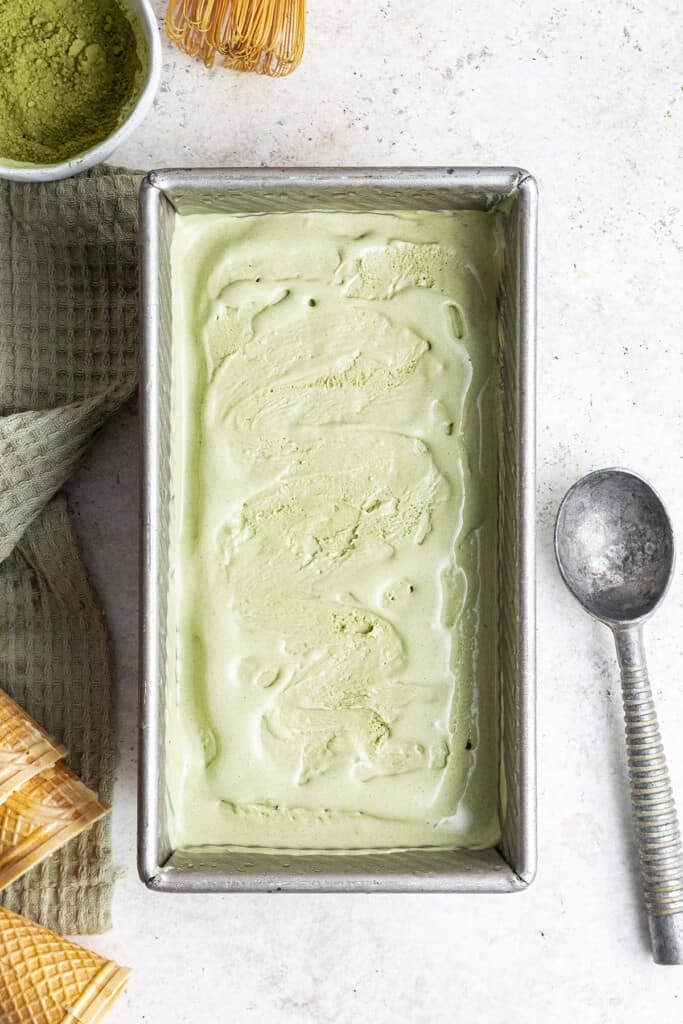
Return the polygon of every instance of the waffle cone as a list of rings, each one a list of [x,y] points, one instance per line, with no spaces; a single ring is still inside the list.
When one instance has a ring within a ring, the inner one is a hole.
[[[55,850],[86,829],[109,811],[109,806],[99,802],[96,794],[86,786],[65,764],[60,762],[32,778],[19,790],[13,793],[0,808],[0,890],[5,888]]]
[[[32,778],[64,757],[67,752],[65,747],[55,744],[50,738],[4,691],[0,690],[0,804]]]
[[[0,907],[0,1019],[3,1024],[99,1024],[125,987],[131,971],[63,938],[20,916]]]

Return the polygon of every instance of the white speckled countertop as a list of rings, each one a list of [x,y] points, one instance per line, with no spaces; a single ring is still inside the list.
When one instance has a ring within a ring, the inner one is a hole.
[[[540,190],[538,472],[538,629],[540,870],[530,891],[517,896],[160,896],[147,892],[137,880],[135,865],[135,768],[137,564],[137,415],[127,408],[102,432],[69,492],[77,528],[114,633],[119,688],[121,765],[114,814],[116,861],[124,874],[116,888],[113,931],[88,943],[136,969],[129,990],[109,1019],[114,1024],[228,1024],[311,1024],[475,1021],[481,1023],[676,1021],[683,1015],[683,970],[651,965],[638,897],[628,818],[616,668],[610,636],[584,616],[563,589],[552,562],[551,532],[558,499],[576,476],[601,465],[624,464],[648,476],[663,495],[683,540],[683,306],[683,205],[680,188],[683,159],[683,10],[677,1],[578,0],[562,6],[545,0],[442,0],[341,4],[332,0],[311,0],[305,62],[292,78],[276,82],[219,70],[209,73],[166,43],[162,91],[148,120],[115,159],[139,167],[210,165],[520,164],[536,174]],[[674,782],[683,806],[682,580],[678,571],[669,598],[648,629],[651,667]],[[161,18],[167,0],[154,0]]]

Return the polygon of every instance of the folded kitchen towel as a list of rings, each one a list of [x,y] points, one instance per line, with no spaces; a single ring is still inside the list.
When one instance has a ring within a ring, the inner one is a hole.
[[[104,801],[111,800],[115,761],[114,706],[108,642],[104,620],[79,554],[60,489],[75,469],[95,430],[134,392],[137,375],[137,196],[141,175],[102,167],[73,179],[38,184],[0,182],[0,685],[70,752],[69,764]],[[4,905],[57,931],[86,934],[109,928],[113,876],[109,817],[50,857],[0,895]]]

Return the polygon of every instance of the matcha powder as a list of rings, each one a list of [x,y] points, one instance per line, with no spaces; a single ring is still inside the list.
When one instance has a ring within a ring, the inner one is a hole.
[[[0,0],[0,158],[25,163],[51,164],[75,157],[103,140],[118,126],[122,114],[135,98],[142,69],[135,29],[117,0]]]

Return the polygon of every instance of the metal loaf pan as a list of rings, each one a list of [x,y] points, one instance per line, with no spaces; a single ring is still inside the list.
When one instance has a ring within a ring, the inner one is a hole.
[[[152,889],[166,892],[237,891],[378,891],[511,892],[525,888],[535,875],[536,823],[534,633],[534,467],[536,250],[536,185],[530,174],[515,168],[287,169],[185,170],[152,172],[142,185],[140,210],[141,256],[141,321],[142,489],[140,747],[139,792],[139,869],[142,880]],[[501,728],[499,810],[503,834],[498,847],[484,850],[424,850],[378,853],[284,855],[272,853],[172,849],[167,839],[164,767],[165,624],[169,566],[171,311],[170,245],[176,215],[215,211],[253,213],[314,209],[357,210],[488,210],[505,204],[505,253],[498,300],[503,427],[499,463],[499,680]]]

